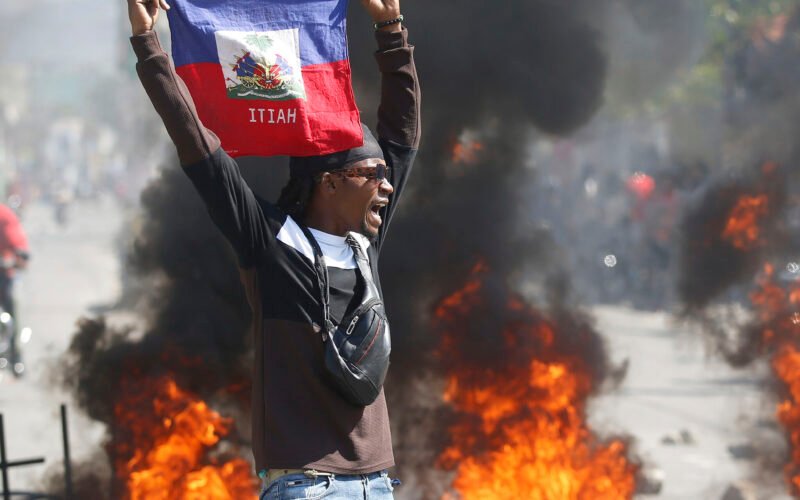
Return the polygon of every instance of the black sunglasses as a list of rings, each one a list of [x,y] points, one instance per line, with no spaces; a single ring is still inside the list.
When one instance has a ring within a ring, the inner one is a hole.
[[[364,177],[370,180],[375,180],[382,181],[387,178],[390,172],[390,167],[384,164],[378,164],[373,167],[353,167],[331,172],[330,173],[352,178],[355,177]]]

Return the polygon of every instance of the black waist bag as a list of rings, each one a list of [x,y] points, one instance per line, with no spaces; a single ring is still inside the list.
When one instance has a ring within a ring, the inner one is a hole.
[[[391,347],[390,331],[382,300],[373,279],[370,267],[365,253],[354,236],[348,234],[347,241],[353,250],[360,274],[364,282],[364,294],[360,304],[354,312],[344,318],[338,327],[334,326],[330,318],[330,295],[328,274],[320,247],[308,229],[303,227],[303,231],[314,249],[316,269],[322,298],[323,316],[324,365],[328,381],[350,403],[359,406],[366,406],[375,401],[381,390],[388,370]]]

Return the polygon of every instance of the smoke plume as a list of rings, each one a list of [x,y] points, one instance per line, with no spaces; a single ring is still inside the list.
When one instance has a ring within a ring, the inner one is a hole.
[[[689,311],[702,310],[729,288],[738,284],[751,281],[766,256],[778,252],[785,241],[785,235],[781,235],[779,222],[786,205],[786,170],[773,163],[767,163],[749,172],[734,176],[722,176],[709,180],[701,195],[691,204],[685,208],[681,231],[682,236],[680,261],[682,270],[678,286],[679,296]],[[744,197],[765,197],[765,209],[758,215],[757,226],[758,234],[749,244],[737,244],[735,238],[725,236],[726,230],[738,202]]]

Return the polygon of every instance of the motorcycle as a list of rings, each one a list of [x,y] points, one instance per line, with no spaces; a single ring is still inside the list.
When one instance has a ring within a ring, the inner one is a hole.
[[[24,268],[24,264],[20,264],[19,259],[13,262],[5,261],[0,264],[0,380],[2,380],[4,370],[9,370],[16,379],[22,377],[26,369],[22,354],[23,347],[30,342],[33,333],[31,328],[27,327],[20,328],[12,312],[14,308],[12,285],[14,281],[14,273]]]
[[[23,376],[26,368],[22,355],[22,347],[26,344],[30,342],[32,335],[32,328],[25,327],[18,330],[14,319],[9,313],[0,308],[0,370],[10,370],[14,377],[19,378]]]

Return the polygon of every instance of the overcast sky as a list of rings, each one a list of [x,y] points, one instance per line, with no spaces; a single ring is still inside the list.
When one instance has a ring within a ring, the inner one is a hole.
[[[46,65],[58,71],[71,67],[83,69],[90,67],[99,71],[112,70],[117,63],[120,40],[125,34],[121,25],[124,0],[1,0],[0,5],[0,64],[23,64]]]

